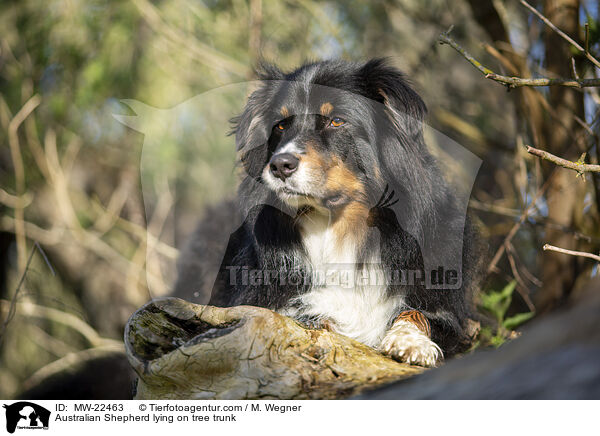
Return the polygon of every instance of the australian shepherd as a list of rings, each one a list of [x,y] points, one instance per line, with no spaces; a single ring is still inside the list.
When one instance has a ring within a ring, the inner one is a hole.
[[[418,94],[410,87],[404,75],[383,60],[377,59],[362,63],[327,61],[308,64],[288,74],[271,65],[261,67],[259,87],[252,93],[242,114],[233,121],[240,166],[245,174],[238,190],[238,201],[244,223],[231,235],[208,303],[215,306],[254,305],[268,308],[296,319],[311,328],[327,328],[375,348],[399,361],[433,367],[445,357],[464,349],[469,343],[467,325],[470,314],[470,294],[474,284],[472,231],[443,175],[425,144],[422,124],[427,108]],[[206,257],[207,246],[199,236],[208,232],[198,232],[182,255],[175,295],[191,295],[203,266],[193,258]]]

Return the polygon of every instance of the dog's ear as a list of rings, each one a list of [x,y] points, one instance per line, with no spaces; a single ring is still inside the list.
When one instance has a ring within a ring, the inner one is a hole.
[[[241,161],[249,176],[255,178],[259,176],[268,157],[268,150],[266,145],[269,140],[271,129],[269,122],[265,118],[265,114],[269,113],[269,103],[271,99],[271,94],[275,88],[269,81],[284,79],[284,75],[276,66],[263,62],[257,66],[256,73],[260,81],[257,88],[251,94],[243,111],[239,116],[232,119],[232,132],[235,136],[236,149],[240,154]]]
[[[363,65],[359,72],[360,78],[366,89],[367,97],[384,105],[385,115],[389,118],[402,136],[406,135],[408,139],[413,139],[422,134],[422,123],[427,111],[426,105],[419,95],[412,89],[405,77],[400,71],[389,65],[385,59],[378,58],[369,61]]]
[[[398,204],[404,207],[393,207],[397,219],[403,229],[408,232],[421,243],[423,239],[424,229],[429,225],[428,221],[434,210],[434,200],[429,186],[436,185],[432,179],[436,173],[431,170],[433,162],[424,142],[422,125],[426,112],[426,107],[422,99],[410,86],[402,73],[382,59],[374,59],[364,64],[359,70],[359,78],[364,94],[371,100],[375,115],[377,151],[383,177],[399,200]]]
[[[246,153],[267,143],[269,133],[266,125],[263,119],[263,114],[257,106],[257,102],[253,102],[255,95],[252,94],[242,114],[231,119],[232,127],[232,134],[235,134],[236,151],[242,151]]]
[[[270,131],[263,117],[268,111],[269,94],[273,87],[269,85],[268,81],[283,80],[285,74],[274,65],[261,61],[257,66],[255,71],[258,78],[261,82],[256,89],[252,92],[244,109],[241,115],[231,119],[232,127],[231,133],[236,135],[236,147],[238,151],[244,149],[245,152],[265,144],[268,139]]]
[[[262,98],[260,94],[265,90],[259,89],[250,96],[248,102],[241,115],[231,120],[233,125],[232,132],[235,136],[236,149],[239,153],[240,162],[241,162],[248,175],[254,178],[258,177],[267,158],[268,150],[265,145],[269,139],[269,129],[263,117],[264,111],[261,104]]]

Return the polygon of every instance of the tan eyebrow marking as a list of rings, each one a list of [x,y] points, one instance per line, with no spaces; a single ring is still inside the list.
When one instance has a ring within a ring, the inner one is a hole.
[[[286,106],[282,106],[280,110],[281,115],[285,118],[289,117],[289,111],[287,107]]]
[[[320,110],[321,115],[326,116],[330,114],[333,110],[333,106],[331,103],[327,102],[321,105]]]

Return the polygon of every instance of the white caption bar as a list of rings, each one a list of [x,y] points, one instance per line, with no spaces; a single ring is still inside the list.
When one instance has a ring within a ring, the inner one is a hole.
[[[28,435],[44,429],[43,434],[73,435],[142,434],[146,435],[185,434],[190,433],[219,435],[234,430],[248,434],[307,435],[338,434],[361,434],[369,436],[380,434],[451,434],[472,435],[542,434],[546,435],[585,434],[597,431],[597,413],[600,401],[325,401],[50,401],[0,401],[3,405],[0,434]]]

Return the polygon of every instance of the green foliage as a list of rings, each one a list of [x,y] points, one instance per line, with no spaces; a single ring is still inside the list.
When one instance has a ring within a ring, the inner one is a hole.
[[[482,328],[479,341],[480,345],[488,343],[493,346],[501,346],[511,335],[511,331],[533,317],[536,312],[528,312],[507,316],[507,313],[512,301],[513,294],[516,286],[516,281],[513,280],[502,289],[498,291],[491,290],[481,295],[481,301],[480,308],[487,313],[493,316],[498,326],[496,331],[488,327]]]
[[[530,312],[520,313],[504,319],[503,325],[506,329],[511,330],[516,328],[533,317],[535,314],[535,312]]]

